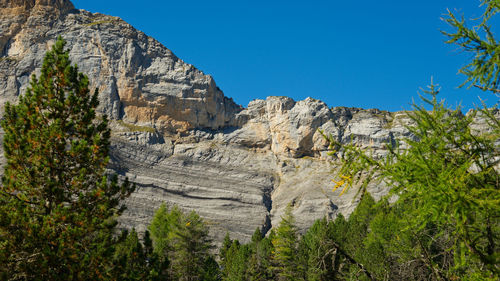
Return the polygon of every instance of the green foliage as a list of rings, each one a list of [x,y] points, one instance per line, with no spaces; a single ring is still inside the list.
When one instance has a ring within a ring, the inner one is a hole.
[[[153,252],[152,242],[148,231],[145,232],[143,239],[143,243],[140,242],[137,232],[133,229],[129,234],[128,231],[123,231],[120,240],[120,242],[116,247],[114,258],[114,262],[113,279],[120,280],[168,280],[168,275],[161,270],[167,267],[169,263],[162,263],[157,254]]]
[[[366,253],[369,248],[364,246],[368,232],[370,222],[377,213],[373,198],[366,194],[348,221],[340,213],[334,222],[324,219],[316,221],[312,227],[299,239],[293,224],[294,219],[289,205],[280,225],[271,232],[268,237],[263,237],[259,229],[256,230],[250,243],[242,245],[236,240],[232,242],[227,235],[221,251],[225,253],[224,259],[221,258],[223,280],[375,280],[374,275],[369,272],[378,268],[385,260],[369,261],[375,255]],[[361,229],[365,229],[364,235],[354,235]],[[344,249],[354,249],[354,254]],[[365,266],[358,261],[366,262]]]
[[[285,211],[285,213],[280,224],[276,229],[276,235],[273,237],[272,242],[274,249],[272,257],[274,265],[274,269],[277,275],[277,280],[301,280],[301,266],[298,261],[297,250],[298,241],[296,228],[294,224],[295,220],[292,214],[292,209],[291,205],[288,205]]]
[[[210,256],[209,251],[211,247],[210,241],[208,237],[208,229],[203,223],[202,219],[193,211],[186,216],[181,217],[178,221],[178,227],[173,230],[171,239],[173,251],[171,259],[172,269],[176,280],[199,280],[206,270],[204,267],[206,264],[206,259]]]
[[[215,281],[220,280],[220,272],[219,265],[213,256],[208,256],[210,257],[206,258],[203,266],[203,273],[200,279],[198,280],[209,281]]]
[[[335,257],[334,276],[341,279],[354,280],[370,276],[358,275],[364,267],[373,278],[385,280],[495,280],[499,277],[500,194],[498,168],[500,156],[497,142],[500,138],[500,122],[495,115],[498,109],[478,109],[463,116],[459,108],[452,110],[437,100],[438,88],[432,84],[427,92],[431,98],[421,97],[426,106],[430,106],[431,110],[414,103],[414,110],[407,113],[413,123],[405,127],[411,132],[411,138],[404,138],[397,143],[388,145],[388,156],[380,158],[352,144],[343,145],[328,137],[333,152],[342,162],[336,188],[344,186],[344,190],[355,185],[359,187],[359,194],[365,196],[348,221],[339,216],[332,225],[332,236],[344,256]],[[499,48],[487,23],[489,19],[499,11],[500,4],[499,0],[483,1],[487,8],[480,24],[472,29],[466,28],[464,19],[459,20],[451,13],[446,21],[456,29],[456,33],[445,33],[449,38],[448,43],[456,44],[475,54],[474,60],[460,71],[468,77],[465,83],[499,94]],[[383,182],[391,188],[392,204],[386,198],[377,204],[371,199],[366,201],[366,186],[373,181]],[[487,127],[482,132],[474,128],[478,118],[485,120]],[[314,243],[308,242],[308,248],[315,248]]]
[[[122,232],[123,241],[117,245],[114,256],[115,262],[119,269],[117,271],[115,276],[120,280],[145,280],[148,275],[146,268],[146,258],[144,250],[136,231],[133,229],[129,234],[126,230],[123,234]]]
[[[467,27],[464,17],[457,18],[452,12],[448,11],[448,17],[444,19],[455,31],[454,33],[443,32],[449,39],[446,43],[455,44],[465,51],[472,53],[474,57],[470,63],[460,69],[460,73],[465,74],[467,78],[463,85],[468,83],[485,91],[491,91],[497,95],[500,95],[500,43],[495,39],[494,34],[488,24],[488,20],[500,11],[500,0],[481,0],[482,4],[486,6],[485,12],[480,19],[480,23],[472,28]]]
[[[152,238],[154,251],[159,257],[164,265],[168,260],[168,275],[175,280],[208,280],[212,278],[217,279],[218,274],[218,266],[209,251],[212,247],[210,239],[208,237],[208,230],[200,216],[193,211],[187,215],[182,213],[176,205],[169,212],[164,204],[157,210],[149,228]]]
[[[246,272],[246,276],[247,280],[257,281],[260,280],[273,280],[273,274],[271,264],[271,260],[273,249],[272,240],[273,234],[268,237],[262,237],[261,231],[257,228],[254,233],[250,244],[251,254],[247,262],[248,266]]]
[[[391,263],[410,262],[414,265],[420,263],[428,269],[422,271],[418,278],[453,279],[498,278],[500,271],[499,239],[500,233],[500,193],[498,169],[500,158],[500,151],[497,143],[500,138],[500,122],[496,116],[497,108],[476,109],[463,116],[460,108],[450,109],[441,101],[437,100],[438,88],[432,84],[426,92],[430,97],[421,97],[425,105],[413,105],[413,111],[407,112],[413,124],[405,126],[413,136],[387,146],[389,152],[386,157],[378,158],[354,145],[341,145],[330,137],[331,147],[340,151],[339,155],[343,163],[337,187],[345,185],[344,189],[356,184],[363,192],[370,181],[379,180],[391,187],[391,194],[398,198],[396,202],[385,207],[385,216],[376,216],[373,220],[367,243],[386,266]],[[445,21],[455,29],[455,33],[445,33],[449,38],[448,44],[456,44],[475,55],[472,61],[460,71],[468,77],[465,83],[499,95],[499,77],[500,49],[487,22],[500,10],[500,0],[484,0],[486,8],[479,24],[471,29],[467,27],[463,18],[459,20],[450,11]],[[482,119],[487,125],[482,131],[475,130],[477,119]],[[389,275],[396,266],[390,265],[385,269]],[[432,110],[426,110],[425,106],[430,106]],[[410,272],[410,266],[403,271]]]
[[[154,133],[155,131],[155,129],[151,127],[145,126],[141,126],[124,122],[123,120],[119,120],[118,123],[121,126],[125,128],[129,131],[134,132],[145,132]]]
[[[443,101],[437,101],[438,88],[432,84],[427,92],[431,98],[421,97],[425,105],[431,107],[430,111],[423,105],[413,105],[413,111],[407,113],[413,123],[406,127],[413,136],[388,146],[388,156],[381,158],[374,157],[371,153],[351,144],[343,145],[330,138],[331,147],[342,162],[337,187],[345,186],[344,190],[356,184],[362,194],[370,181],[376,180],[392,187],[390,196],[398,200],[390,204],[385,199],[377,204],[370,219],[366,237],[359,236],[357,250],[348,245],[355,232],[363,231],[364,226],[360,229],[351,224],[356,220],[354,213],[347,224],[344,247],[380,279],[419,280],[494,280],[499,278],[500,194],[498,168],[500,157],[497,143],[500,138],[500,122],[496,116],[497,108],[476,109],[463,117],[460,108],[452,109],[446,107]],[[499,44],[495,39],[487,21],[500,10],[500,0],[484,0],[486,9],[477,26],[468,28],[463,17],[459,20],[451,11],[445,20],[456,31],[452,33],[443,32],[449,39],[446,43],[455,44],[474,55],[472,61],[459,71],[468,77],[463,85],[467,84],[499,94],[500,78],[499,73],[500,53]],[[483,119],[487,126],[483,131],[477,131],[475,123],[478,119]],[[363,256],[358,255],[360,250],[364,252]]]
[[[500,194],[498,183],[498,174],[495,169],[500,155],[495,141],[500,138],[500,126],[489,108],[473,112],[466,116],[462,116],[459,110],[448,110],[443,103],[436,100],[437,89],[432,85],[429,92],[433,99],[422,99],[433,108],[429,112],[422,106],[414,106],[415,110],[407,113],[415,124],[407,127],[415,138],[402,140],[409,145],[408,149],[402,150],[397,146],[389,146],[389,155],[383,159],[376,159],[354,145],[344,145],[342,174],[346,177],[359,179],[365,185],[376,175],[392,188],[390,193],[399,196],[398,201],[407,205],[407,226],[417,232],[421,231],[432,225],[438,226],[441,230],[454,229],[450,232],[435,234],[440,236],[446,235],[448,240],[453,242],[456,269],[461,272],[466,268],[472,270],[472,264],[480,268],[486,267],[493,273],[498,275],[498,244],[500,211],[498,205]],[[471,126],[479,113],[490,122],[490,132],[478,132],[473,130]]]
[[[176,226],[178,220],[181,215],[181,213],[178,207],[174,207],[170,213],[164,203],[159,208],[155,213],[148,229],[151,234],[153,245],[154,252],[156,253],[163,262],[168,262],[168,253],[170,250],[169,245],[171,238],[172,229]]]
[[[232,240],[231,240],[228,232],[227,231],[223,241],[223,242],[219,250],[219,264],[222,270],[224,271],[226,270],[226,266],[227,254],[232,244]]]
[[[361,267],[355,263],[361,264],[369,268],[371,273],[374,269],[369,266],[373,261],[371,256],[363,246],[365,240],[369,232],[371,222],[376,213],[375,202],[373,198],[370,194],[366,193],[361,198],[359,204],[347,220],[340,214],[333,223],[330,228],[332,233],[333,241],[338,242],[337,252],[341,252],[335,257],[336,263],[336,276],[351,279],[366,278],[363,273],[367,270]],[[355,261],[349,260],[346,254]]]
[[[70,63],[64,40],[59,37],[52,49],[45,56],[39,78],[33,76],[29,87],[24,95],[20,97],[18,105],[6,104],[2,127],[4,131],[4,151],[7,162],[0,189],[0,259],[2,266],[1,273],[5,279],[56,280],[84,280],[109,278],[115,241],[113,234],[115,223],[114,219],[125,208],[119,203],[132,192],[133,188],[127,183],[119,185],[115,177],[109,180],[105,175],[108,158],[110,133],[105,115],[100,121],[96,120],[95,110],[98,104],[97,93],[89,94],[87,77],[78,72],[78,68]]]
[[[369,225],[375,213],[375,202],[373,198],[369,193],[364,193],[357,207],[354,211],[349,218],[347,228],[346,226],[344,240],[337,239],[337,241],[347,241],[350,243],[344,243],[344,249],[351,253],[356,253],[368,233]]]
[[[332,237],[331,228],[329,228],[326,218],[321,220],[317,220],[304,236],[302,238],[299,247],[300,258],[302,258],[302,264],[306,265],[306,280],[316,281],[325,280],[333,280],[335,275],[335,269],[333,265],[335,261],[334,255],[336,254],[335,247],[332,247],[331,241]]]
[[[250,250],[249,245],[240,245],[239,240],[233,240],[231,246],[226,255],[226,260],[225,267],[223,273],[223,280],[228,280],[241,281],[246,280],[246,275],[245,275],[247,267],[247,261],[250,255]]]

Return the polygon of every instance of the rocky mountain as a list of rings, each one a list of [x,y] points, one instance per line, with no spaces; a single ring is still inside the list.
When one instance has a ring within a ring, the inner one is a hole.
[[[39,72],[44,54],[60,35],[67,41],[71,59],[89,78],[92,87],[100,91],[100,112],[113,118],[112,159],[111,169],[137,184],[137,189],[127,202],[128,210],[120,219],[122,226],[145,230],[156,208],[163,202],[179,205],[183,210],[196,210],[207,222],[215,239],[221,239],[228,230],[232,237],[246,242],[257,227],[266,232],[278,223],[286,205],[292,204],[299,228],[304,231],[316,219],[324,216],[333,217],[340,212],[347,216],[356,205],[355,190],[351,190],[339,197],[339,191],[333,192],[331,179],[338,164],[327,153],[327,145],[318,128],[344,142],[353,140],[362,146],[373,148],[375,153],[384,154],[384,144],[408,134],[403,125],[409,121],[404,113],[341,107],[331,108],[321,101],[310,98],[298,102],[286,97],[269,97],[264,100],[253,100],[245,109],[225,96],[212,78],[180,59],[156,40],[135,29],[119,18],[76,9],[69,0],[0,0],[0,111],[7,101],[14,102],[27,88],[31,74]],[[388,192],[384,186],[370,186],[369,190],[376,198]]]

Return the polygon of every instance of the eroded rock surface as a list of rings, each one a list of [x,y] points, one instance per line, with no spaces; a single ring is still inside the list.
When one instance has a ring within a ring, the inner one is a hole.
[[[354,141],[363,147],[369,147],[382,156],[385,152],[384,144],[409,134],[403,125],[409,122],[405,114],[343,107],[330,108],[323,102],[309,98],[302,101],[295,101],[286,97],[269,97],[264,100],[254,100],[245,109],[223,95],[212,78],[176,57],[172,52],[152,38],[137,30],[119,18],[75,9],[69,0],[0,0],[0,111],[7,101],[14,102],[26,90],[31,75],[39,73],[44,54],[60,35],[67,41],[71,59],[90,79],[92,87],[100,91],[100,113],[109,115],[112,119],[113,136],[110,169],[137,184],[137,190],[127,201],[128,210],[121,218],[121,226],[145,230],[155,210],[162,202],[179,205],[183,210],[196,210],[208,223],[216,240],[220,240],[228,230],[233,237],[246,242],[257,227],[265,232],[279,223],[281,215],[287,204],[292,204],[299,228],[304,231],[314,220],[324,216],[333,217],[339,212],[348,215],[356,205],[355,190],[350,190],[339,198],[339,191],[333,192],[331,180],[337,165],[326,153],[328,148],[320,130],[342,142]],[[371,186],[370,191],[378,198],[388,191],[382,186]]]
[[[11,1],[1,0],[0,5],[0,46],[2,60],[0,66],[1,75],[0,84],[2,102],[15,100],[19,94],[24,92],[31,74],[40,68],[43,56],[59,35],[68,42],[71,58],[90,79],[92,88],[97,88],[101,94],[101,111],[116,119],[122,119],[127,122],[150,126],[162,132],[176,133],[199,127],[217,129],[234,124],[233,116],[242,108],[223,95],[212,78],[176,57],[172,52],[153,39],[118,18],[75,9],[69,0],[53,0]]]

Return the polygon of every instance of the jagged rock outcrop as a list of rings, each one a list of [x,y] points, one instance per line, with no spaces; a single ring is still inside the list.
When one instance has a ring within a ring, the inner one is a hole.
[[[212,77],[205,75],[191,65],[185,63],[154,39],[137,30],[118,18],[75,9],[69,0],[31,0],[19,1],[1,0],[0,5],[0,48],[2,57],[0,87],[2,91],[0,98],[3,104],[6,100],[15,100],[17,96],[25,90],[30,76],[40,65],[44,54],[59,35],[67,40],[72,60],[88,75],[93,87],[99,89],[101,100],[101,111],[116,119],[123,119],[128,122],[150,126],[164,132],[177,133],[194,128],[208,128],[215,129],[234,124],[232,118],[242,108],[230,99],[226,98],[216,85]]]
[[[339,212],[349,214],[356,205],[356,190],[352,190],[339,197],[339,191],[332,192],[332,172],[337,166],[327,154],[327,143],[318,130],[318,128],[342,141],[356,140],[360,145],[373,148],[376,153],[384,154],[384,143],[407,133],[397,124],[405,116],[376,110],[367,110],[344,108],[328,108],[323,102],[309,98],[298,103],[287,97],[270,97],[265,100],[254,100],[235,117],[240,125],[219,130],[193,129],[187,136],[173,139],[156,132],[140,132],[137,127],[134,132],[116,127],[112,152],[114,169],[138,184],[138,191],[127,201],[128,211],[122,218],[125,225],[143,230],[158,205],[166,201],[186,209],[196,209],[210,224],[213,231],[220,239],[228,229],[235,238],[247,240],[258,226],[266,230],[278,223],[287,203],[293,205],[299,229],[304,230],[316,219],[325,216],[333,217]],[[388,191],[382,186],[370,186],[370,190],[375,197],[380,197]],[[357,127],[359,122],[364,128]]]
[[[0,0],[0,111],[7,101],[14,102],[27,88],[31,74],[39,72],[44,54],[59,35],[67,40],[71,58],[89,78],[92,87],[100,91],[100,112],[111,116],[113,132],[110,169],[138,184],[137,190],[127,201],[128,210],[121,218],[122,227],[136,227],[140,232],[146,228],[155,210],[161,203],[176,204],[186,210],[195,210],[206,219],[216,239],[220,239],[228,230],[234,238],[247,241],[257,226],[265,231],[278,223],[286,204],[292,204],[299,228],[304,231],[315,219],[325,216],[333,217],[339,212],[349,214],[356,204],[355,189],[339,197],[339,191],[333,192],[331,180],[337,163],[326,155],[327,145],[319,129],[343,142],[353,140],[362,146],[374,148],[375,153],[384,154],[384,144],[408,134],[403,125],[409,121],[405,114],[343,107],[330,108],[323,102],[310,98],[298,102],[286,97],[269,97],[264,100],[254,100],[245,109],[223,95],[212,78],[176,57],[170,50],[118,18],[76,9],[69,0]],[[383,186],[369,186],[376,198],[388,192]]]

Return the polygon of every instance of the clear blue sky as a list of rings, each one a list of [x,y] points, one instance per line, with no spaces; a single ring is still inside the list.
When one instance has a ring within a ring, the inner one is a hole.
[[[383,109],[393,111],[410,108],[412,98],[417,99],[417,91],[428,84],[431,77],[442,86],[442,96],[453,106],[460,102],[466,109],[478,103],[478,94],[491,105],[498,101],[494,95],[476,90],[456,89],[465,77],[457,74],[458,69],[465,64],[469,56],[461,52],[454,46],[444,44],[440,30],[451,30],[440,19],[448,8],[464,14],[468,18],[481,16],[480,0],[429,0],[411,1],[381,0],[338,1],[332,0],[289,1],[275,0],[232,1],[220,0],[207,1],[97,0],[72,0],[76,8],[120,17],[138,29],[155,38],[186,62],[213,76],[217,84],[227,96],[244,106],[252,99],[274,95],[291,97],[296,100],[311,97],[322,100],[330,106],[342,106]],[[498,33],[500,21],[495,20],[493,28]]]

